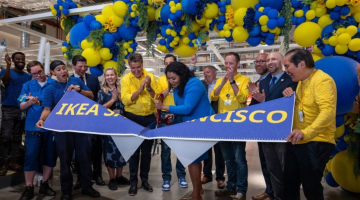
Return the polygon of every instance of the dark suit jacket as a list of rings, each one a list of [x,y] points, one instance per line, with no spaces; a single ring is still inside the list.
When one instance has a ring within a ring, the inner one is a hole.
[[[94,99],[93,100],[97,102],[98,99],[97,94],[98,96],[98,91],[101,89],[99,81],[97,76],[92,75],[87,73],[85,73],[85,76],[86,84],[93,93],[94,97]],[[74,77],[74,75],[71,76]]]
[[[216,114],[218,113],[218,101],[211,101],[211,105]],[[204,85],[206,89],[207,94],[208,96],[208,85],[205,80],[202,80],[202,82]]]

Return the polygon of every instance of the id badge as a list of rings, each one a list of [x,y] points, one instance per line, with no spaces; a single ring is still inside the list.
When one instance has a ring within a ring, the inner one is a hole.
[[[302,122],[304,121],[304,114],[302,110],[298,112],[299,117],[299,121]]]
[[[224,105],[231,105],[232,101],[230,100],[225,100],[224,103]]]
[[[120,109],[115,109],[112,111],[116,114],[120,114]]]

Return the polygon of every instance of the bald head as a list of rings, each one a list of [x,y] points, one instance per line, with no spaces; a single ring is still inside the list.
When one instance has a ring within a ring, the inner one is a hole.
[[[260,75],[260,77],[262,77],[268,73],[268,70],[266,66],[266,61],[268,54],[264,53],[260,53],[260,55],[259,53],[255,60],[255,67],[256,73]]]
[[[272,52],[268,54],[267,59],[267,67],[270,72],[272,75],[276,75],[282,72],[283,71],[282,68],[283,55],[277,52]]]

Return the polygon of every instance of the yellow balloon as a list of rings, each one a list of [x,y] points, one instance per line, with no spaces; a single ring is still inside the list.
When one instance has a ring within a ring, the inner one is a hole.
[[[350,50],[355,52],[360,50],[360,40],[359,38],[355,38],[350,41],[348,46]]]
[[[238,42],[243,42],[247,40],[249,36],[248,31],[242,27],[239,26],[234,28],[233,33],[232,35],[234,40]]]
[[[281,30],[277,27],[273,28],[275,29],[269,29],[270,34],[271,33],[275,33],[274,34],[278,33],[279,30]]]
[[[246,14],[247,8],[243,7],[242,7],[238,9],[237,9],[234,15],[234,20],[236,25],[241,26],[245,25],[244,24],[243,18],[244,18]]]
[[[316,46],[318,45],[314,45],[313,48],[313,52],[316,54],[321,55],[321,50]]]
[[[346,4],[347,2],[347,0],[335,0],[336,5],[338,6],[342,6]]]
[[[310,9],[315,11],[318,6],[318,2],[317,1],[313,1],[310,5]]]
[[[110,60],[113,56],[113,54],[111,53],[109,48],[102,48],[99,50],[101,58],[104,60]]]
[[[174,48],[174,53],[178,55],[180,57],[184,57],[184,58],[193,56],[197,51],[198,49],[194,47],[190,47],[190,46],[181,42],[180,42],[178,46]]]
[[[351,36],[347,33],[342,33],[338,36],[337,41],[338,39],[338,44],[342,45],[346,45],[349,44],[350,40],[351,42]]]
[[[294,14],[295,17],[302,17],[304,15],[304,11],[300,9],[301,10],[297,10]]]
[[[67,52],[68,50],[69,49],[65,46],[62,46],[61,49],[62,52]]]
[[[96,15],[95,17],[97,21],[98,21],[104,26],[107,22],[107,17],[103,15]]]
[[[359,23],[360,21],[360,12],[356,12],[358,13],[355,13],[354,17],[355,21]]]
[[[219,36],[223,38],[225,36],[225,32],[226,31],[222,30],[219,32]]]
[[[348,46],[346,45],[342,45],[338,44],[335,48],[335,51],[336,53],[341,55],[346,53],[348,50]]]
[[[156,9],[155,14],[155,18],[157,21],[161,21],[161,11],[162,7],[160,7]]]
[[[342,28],[339,28],[336,30],[336,34],[339,35],[346,32],[346,29],[344,27],[340,27]]]
[[[149,6],[147,7],[148,9],[148,20],[150,21],[154,21],[155,19],[155,8],[153,6]]]
[[[97,66],[100,62],[101,61],[101,57],[99,51],[97,50],[92,49],[94,48],[88,48],[84,50],[81,55],[86,58],[87,62],[87,65],[91,67],[93,66]]]
[[[345,127],[343,123],[342,125],[336,128],[335,134],[335,138],[339,138],[340,137],[344,134],[345,130]]]
[[[216,17],[218,15],[219,11],[219,9],[216,3],[210,3],[212,4],[207,4],[207,7],[205,7],[204,12],[204,17],[208,19],[212,19]]]
[[[231,35],[231,33],[228,29],[226,32],[225,30],[224,36],[226,37],[230,37]]]
[[[94,44],[92,42],[88,42],[88,40],[84,39],[81,43],[81,48],[84,50],[88,48],[93,48],[92,45]]]
[[[113,23],[116,27],[118,27],[124,22],[123,18],[121,18],[114,14],[112,17]]]
[[[360,12],[360,5],[358,6],[350,6],[351,14],[354,15],[356,13]]]
[[[330,9],[333,9],[336,5],[336,4],[335,0],[327,0],[326,3],[326,7]]]
[[[306,15],[306,19],[311,20],[315,18],[316,14],[314,10],[309,10],[308,12],[307,10],[305,17]]]
[[[195,32],[199,31],[200,27],[200,26],[196,21],[192,21],[192,31]],[[185,30],[186,32],[186,27]]]
[[[326,14],[327,13],[327,9],[325,8],[316,8],[315,13],[316,11],[316,16],[319,17],[320,17]]]
[[[51,14],[54,15],[58,14],[57,13],[57,11],[55,10],[51,10]],[[64,55],[66,55],[65,53]]]
[[[205,25],[206,21],[206,18],[202,17],[200,19],[196,18],[196,22],[200,25]]]
[[[121,1],[117,1],[113,4],[113,8],[112,8],[114,13],[119,17],[121,17],[121,18],[125,16],[128,10],[128,6],[125,2]]]
[[[259,19],[260,26],[261,24],[262,26],[266,25],[269,19],[268,16],[264,15],[262,15]]]
[[[321,34],[321,28],[317,23],[311,22],[304,22],[297,27],[294,32],[294,39],[296,43],[303,47],[308,47],[314,45],[317,39],[320,38]]]
[[[113,61],[114,60],[110,60],[108,61],[107,61],[103,64],[104,70],[111,67],[115,69],[116,70],[118,65],[117,62]]]
[[[234,10],[235,8],[235,10],[240,8],[241,7],[246,7],[246,8],[250,7],[254,8],[254,7],[258,2],[259,4],[259,0],[231,0],[231,5]]]
[[[356,34],[358,30],[356,26],[352,25],[350,27],[349,25],[346,29],[346,33],[348,33],[351,37],[355,35]]]
[[[326,167],[326,168],[330,173],[331,171],[331,167],[332,159],[331,159],[327,162]]]
[[[360,193],[360,178],[356,178],[354,174],[353,165],[354,167],[354,159],[352,158],[348,155],[348,151],[346,150],[347,151],[342,151],[336,154],[333,158],[331,164],[331,171],[334,178],[337,183],[343,188],[348,191],[356,193]]]
[[[313,52],[312,56],[314,61],[316,61],[322,58],[322,57],[317,54],[314,54]]]
[[[328,25],[332,23],[333,21],[330,17],[330,16],[331,15],[327,14],[319,18],[318,23],[321,28],[323,28]]]
[[[338,45],[337,37],[335,36],[331,36],[328,40],[328,41],[330,45],[336,47],[334,46]]]
[[[261,30],[264,32],[268,32],[269,30],[267,26],[266,25],[262,25],[264,26],[261,26]]]
[[[108,5],[104,7],[103,8],[101,14],[107,17],[109,17],[113,15],[114,15],[113,9],[113,5]]]

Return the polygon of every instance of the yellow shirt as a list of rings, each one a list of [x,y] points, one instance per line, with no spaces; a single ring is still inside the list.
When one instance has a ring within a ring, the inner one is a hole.
[[[223,113],[229,111],[244,107],[246,106],[247,99],[249,95],[248,85],[251,79],[243,75],[240,74],[242,73],[237,73],[234,77],[235,82],[236,80],[236,85],[238,86],[239,90],[238,94],[235,96],[234,92],[231,85],[228,80],[226,84],[225,84],[220,92],[219,96],[214,96],[214,92],[216,89],[221,83],[223,78],[221,78],[217,79],[215,86],[212,92],[211,93],[211,100],[214,101],[218,101],[218,109],[219,113]],[[232,101],[231,102],[231,105],[229,105],[228,100]]]
[[[168,89],[168,81],[166,75],[161,75],[163,76],[159,77],[157,83],[159,93],[160,92],[159,94],[163,92],[164,90]],[[175,105],[173,95],[172,93],[168,93],[163,102],[164,105]]]
[[[141,92],[135,101],[131,101],[131,96],[132,96],[134,92],[138,91],[140,88],[140,84],[144,81],[146,76],[148,75],[151,79],[151,86],[155,93],[157,93],[157,86],[155,76],[151,73],[150,73],[143,69],[143,74],[140,79],[136,78],[132,73],[129,73],[124,76],[121,81],[121,98],[122,102],[125,106],[125,111],[136,115],[145,116],[152,114],[155,112],[155,107],[153,99],[150,95],[150,94],[146,89],[146,88]]]
[[[304,81],[300,81],[297,87],[296,91],[294,117],[293,129],[299,129],[305,134],[304,139],[300,141],[300,144],[311,142],[326,142],[335,144],[334,135],[335,137],[336,123],[336,110],[337,94],[335,82],[329,75],[320,70],[317,70],[312,77]],[[303,122],[299,122],[299,114],[301,102],[303,98],[303,109],[304,115]],[[303,95],[305,90],[305,96]]]

